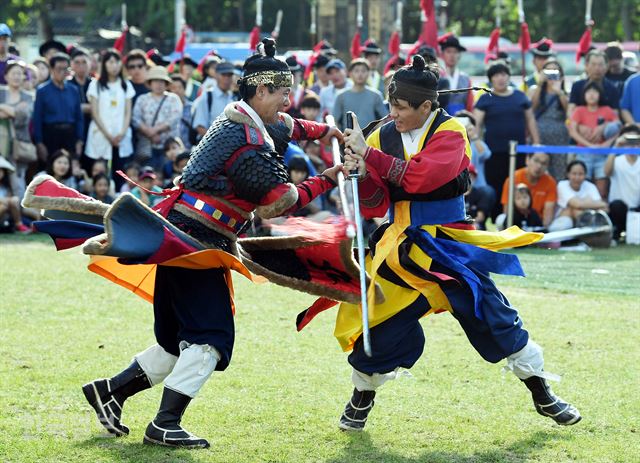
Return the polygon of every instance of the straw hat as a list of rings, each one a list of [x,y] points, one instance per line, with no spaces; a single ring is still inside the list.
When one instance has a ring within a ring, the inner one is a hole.
[[[164,81],[168,84],[172,83],[171,82],[167,69],[161,66],[152,66],[148,71],[146,81],[149,82],[153,80],[160,80]]]

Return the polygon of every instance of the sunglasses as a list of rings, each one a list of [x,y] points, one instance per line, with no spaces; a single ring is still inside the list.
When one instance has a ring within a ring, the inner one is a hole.
[[[146,67],[144,64],[134,64],[130,65],[127,65],[127,69],[140,69]]]

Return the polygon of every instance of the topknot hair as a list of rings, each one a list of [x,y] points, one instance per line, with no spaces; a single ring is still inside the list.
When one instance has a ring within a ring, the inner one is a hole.
[[[419,55],[414,55],[412,58],[412,69],[416,70],[416,71],[420,72],[424,71],[425,67],[426,67],[426,63],[423,57]]]

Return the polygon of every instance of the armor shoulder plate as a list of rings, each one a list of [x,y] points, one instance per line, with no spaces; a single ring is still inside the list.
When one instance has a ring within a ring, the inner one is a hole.
[[[289,176],[285,166],[278,158],[278,154],[262,150],[248,149],[240,154],[227,169],[227,173],[233,185],[233,191],[238,197],[251,202],[258,205],[264,197],[274,188],[289,181]]]
[[[283,120],[279,120],[279,122],[265,126],[267,131],[273,140],[276,150],[280,156],[284,156],[288,146],[288,144],[291,140],[291,130]]]
[[[225,117],[220,117],[215,120],[202,139],[193,150],[189,161],[182,174],[182,183],[189,189],[211,194],[220,194],[229,191],[228,179],[223,174],[225,162],[230,158],[235,151],[247,144],[247,140],[251,135],[246,130],[244,125],[236,123]]]

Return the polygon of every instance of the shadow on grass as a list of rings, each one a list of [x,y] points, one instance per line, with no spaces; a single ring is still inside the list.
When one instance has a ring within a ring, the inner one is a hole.
[[[548,442],[558,440],[571,440],[571,435],[562,434],[561,430],[551,431],[538,431],[526,438],[488,450],[470,454],[464,450],[460,452],[438,451],[426,451],[412,457],[397,454],[392,451],[377,449],[367,432],[359,433],[350,433],[348,442],[340,455],[325,461],[327,463],[383,462],[388,463],[448,463],[515,462],[528,461],[529,456],[535,461],[536,454],[546,446]]]
[[[107,453],[112,461],[127,463],[167,463],[171,462],[190,463],[202,462],[207,460],[207,453],[211,451],[210,449],[205,450],[201,449],[194,450],[182,449],[177,449],[166,447],[143,444],[140,436],[130,436],[122,438],[94,437],[75,444],[79,448],[102,452],[106,457]]]

